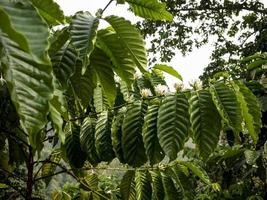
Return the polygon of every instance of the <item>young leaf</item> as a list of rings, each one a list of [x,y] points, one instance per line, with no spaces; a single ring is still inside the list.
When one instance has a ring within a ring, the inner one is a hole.
[[[170,66],[163,64],[156,64],[153,68],[153,69],[157,69],[165,72],[173,76],[174,77],[175,77],[180,80],[183,81],[182,76],[174,69]]]
[[[206,90],[202,90],[191,96],[193,97],[190,100],[190,106],[191,120],[193,132],[193,138],[199,150],[201,156],[205,159],[213,152],[218,142],[221,129],[221,117],[218,112],[212,100],[211,94]]]
[[[70,26],[70,38],[72,43],[75,47],[79,53],[79,57],[81,58],[82,62],[82,74],[84,74],[90,62],[90,55],[93,51],[96,39],[96,32],[98,27],[99,21],[99,19],[94,17],[88,12],[78,12],[74,17]]]
[[[121,17],[113,16],[109,16],[104,19],[113,27],[113,28],[116,32],[120,41],[125,48],[126,48],[128,52],[132,57],[133,60],[141,72],[146,72],[147,62],[147,56],[144,41],[141,35],[140,34],[132,24],[128,21]]]
[[[174,95],[170,95],[165,97],[162,102],[159,109],[158,114],[158,123],[157,125],[159,142],[163,150],[168,157],[173,160],[177,157],[177,153],[184,147],[184,143],[188,136],[189,118],[189,106],[188,101],[185,95],[181,93],[177,93]]]
[[[146,19],[159,20],[163,20],[172,21],[173,18],[172,14],[167,11],[165,3],[162,3],[157,0],[138,0],[140,1],[132,0],[126,0],[126,2],[128,2],[130,6],[130,8],[135,14],[136,15],[142,17]]]

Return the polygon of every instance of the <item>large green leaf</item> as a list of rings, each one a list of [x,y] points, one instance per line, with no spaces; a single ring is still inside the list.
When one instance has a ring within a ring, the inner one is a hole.
[[[120,41],[124,46],[132,57],[133,60],[137,66],[140,70],[140,71],[144,72],[146,71],[147,63],[147,58],[144,41],[142,37],[135,27],[128,21],[121,17],[113,16],[109,16],[104,19],[113,27],[113,28],[116,32]]]
[[[96,32],[98,27],[99,21],[99,19],[94,17],[88,12],[78,12],[74,17],[70,26],[70,36],[72,44],[73,44],[79,53],[79,56],[82,60],[83,65],[82,70],[82,74],[84,74],[90,62],[90,55],[93,51],[96,39]]]
[[[150,172],[152,179],[152,199],[159,200],[165,199],[164,198],[164,189],[162,181],[161,173],[159,171],[153,170],[154,171],[150,171]]]
[[[123,200],[136,200],[135,182],[135,171],[133,170],[128,170],[124,175],[121,181],[120,188],[121,195]]]
[[[0,0],[0,13],[4,13],[8,15],[9,20],[6,25],[6,23],[0,23],[1,30],[8,34],[9,38],[18,43],[23,50],[28,50],[33,55],[37,62],[44,63],[48,64],[48,60],[47,51],[49,46],[48,42],[49,32],[48,27],[39,15],[35,8],[27,1],[20,2],[5,0]],[[25,41],[25,37],[27,42],[28,46],[27,48]],[[9,23],[12,27],[8,27]]]
[[[135,167],[139,167],[147,161],[147,159],[142,138],[142,128],[144,121],[144,115],[146,111],[147,105],[140,101],[135,101],[127,107],[127,111],[123,122],[122,131],[122,147],[125,159],[128,164]]]
[[[111,63],[109,58],[101,49],[97,48],[96,47],[92,54],[91,59],[91,65],[97,75],[99,82],[100,82],[105,95],[106,96],[110,106],[113,106],[116,96],[116,86],[114,78],[114,73],[111,67],[112,67],[112,63]]]
[[[49,39],[50,45],[49,51],[49,56],[52,57],[66,44],[69,38],[70,33],[69,32],[69,27],[65,27],[62,29],[60,29],[54,32],[53,35],[51,35]]]
[[[98,117],[95,129],[95,144],[97,152],[98,155],[101,160],[105,161],[110,162],[115,156],[112,145],[111,136],[111,123],[112,119],[110,115],[112,115],[107,111],[103,111]]]
[[[100,47],[110,58],[114,66],[114,71],[120,76],[122,80],[126,82],[129,87],[132,83],[134,79],[135,68],[135,64],[131,56],[129,52],[128,54],[127,48],[124,47],[119,39],[119,38],[115,32],[109,29],[106,29],[98,31],[97,36],[97,42]]]
[[[29,135],[30,142],[34,149],[37,145],[37,142],[40,138],[40,134],[45,125],[46,125],[49,108],[48,102],[52,97],[53,92],[52,79],[52,67],[49,65],[40,64],[35,62],[30,55],[21,50],[18,45],[9,39],[6,34],[2,33],[0,37],[2,45],[5,49],[5,53],[2,61],[4,65],[4,77],[7,82],[11,98],[16,108],[18,114],[20,118],[20,123],[23,128]]]
[[[81,74],[82,66],[83,65],[79,62],[77,62],[76,67],[75,73],[73,75],[70,79],[70,84],[69,89],[73,91],[84,108],[87,108],[89,104],[93,97],[93,91],[96,86],[96,76],[94,70],[90,67],[87,69],[84,75]]]
[[[135,180],[136,186],[135,184],[136,195],[136,199],[139,200],[150,200],[152,196],[152,191],[151,182],[150,178],[151,180],[150,173],[149,175],[148,171],[142,170],[137,170],[135,174]]]
[[[256,97],[244,84],[239,81],[234,81],[236,82],[232,82],[234,88],[237,96],[237,98],[241,106],[241,109],[242,115],[244,119],[246,127],[248,131],[255,143],[256,143],[258,139],[258,135],[260,131],[261,125],[261,116],[260,107]]]
[[[99,157],[98,157],[95,145],[95,130],[96,120],[92,118],[88,117],[84,119],[84,120],[81,127],[80,138],[81,148],[87,155],[87,160],[91,163],[89,164],[95,165],[99,163],[100,161]]]
[[[214,85],[210,85],[210,90],[213,100],[213,101],[217,108],[222,118],[228,127],[229,126],[238,135],[241,130],[241,121],[242,123],[241,115],[240,106],[239,106],[235,92],[229,87],[223,83],[218,83]]]
[[[112,142],[113,148],[117,158],[119,159],[121,163],[125,163],[125,161],[122,148],[122,128],[123,120],[125,116],[125,110],[123,107],[122,109],[118,111],[118,113],[114,116],[112,124],[112,130],[111,128],[112,134]]]
[[[221,117],[216,108],[212,100],[211,95],[208,90],[202,90],[195,93],[190,100],[190,105],[191,119],[193,134],[193,138],[199,150],[201,156],[205,159],[213,152],[218,142],[221,129]]]
[[[144,124],[142,133],[143,137],[144,147],[145,145],[146,154],[148,157],[150,164],[153,165],[159,162],[164,158],[164,154],[159,142],[157,135],[157,121],[159,105],[155,105],[150,105],[144,118]]]
[[[59,163],[61,159],[61,151],[60,149],[57,149],[53,150],[50,156],[49,156],[49,161],[46,163],[42,166],[42,171],[41,176],[44,177],[48,177],[44,179],[44,180],[46,184],[47,185],[48,185],[52,178],[53,174],[54,174],[57,167],[57,165],[56,164],[52,164],[54,163]],[[50,161],[52,161],[50,162],[48,162]],[[50,163],[52,162],[54,162],[52,163]]]
[[[80,128],[79,126],[74,124],[68,123],[66,126],[66,140],[64,146],[66,153],[66,155],[70,163],[70,164],[76,168],[80,168],[83,166],[86,159],[86,155],[85,152],[82,151],[80,141]]]
[[[137,15],[146,19],[159,20],[163,20],[172,21],[173,18],[172,14],[167,11],[165,3],[162,3],[157,0],[126,0],[126,2],[128,2],[132,11]]]
[[[52,0],[31,0],[32,4],[37,8],[41,16],[45,19],[48,24],[53,26],[65,23],[65,17],[63,11],[61,10],[59,5]]]
[[[66,89],[67,87],[68,82],[70,78],[74,73],[75,71],[75,67],[78,55],[76,51],[70,44],[66,44],[54,55],[53,55],[51,59],[53,67],[53,70],[57,78],[60,82],[63,88]]]
[[[107,110],[109,107],[107,100],[107,98],[105,96],[102,88],[101,85],[98,85],[94,90],[93,100],[94,104],[94,106],[96,113],[101,113],[103,111]]]
[[[183,93],[177,93],[174,95],[166,96],[162,101],[158,113],[158,125],[157,123],[158,130],[158,134],[159,142],[162,148],[166,155],[168,155],[171,160],[173,160],[177,157],[177,153],[183,148],[185,141],[188,137],[189,117],[189,106],[188,101],[186,97]]]
[[[153,68],[153,69],[157,69],[165,72],[173,76],[182,81],[183,80],[181,75],[174,69],[170,66],[163,64],[156,64]]]

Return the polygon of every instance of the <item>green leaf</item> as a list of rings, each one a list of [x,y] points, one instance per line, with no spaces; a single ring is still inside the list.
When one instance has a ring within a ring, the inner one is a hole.
[[[154,171],[150,171],[150,172],[152,179],[152,199],[159,200],[160,200],[164,199],[165,193],[164,194],[164,189],[162,181],[162,178],[160,172],[158,171],[152,170]]]
[[[164,3],[158,2],[158,0],[137,0],[139,1],[133,0],[126,0],[129,4],[131,9],[135,14],[136,15],[142,17],[146,19],[159,20],[163,20],[172,21],[173,19],[173,17],[171,13],[169,13],[166,9],[166,4]]]
[[[92,118],[88,117],[84,119],[84,120],[81,127],[80,138],[81,148],[87,155],[87,159],[93,166],[98,164],[100,161],[99,157],[98,157],[95,145],[95,130],[96,120]]]
[[[124,175],[121,181],[120,188],[121,195],[123,200],[136,200],[135,182],[135,171],[133,170],[128,170]]]
[[[70,78],[74,73],[75,71],[75,67],[78,55],[76,51],[70,44],[65,44],[54,56],[53,55],[51,59],[53,67],[53,70],[57,78],[60,82],[63,88],[66,89],[67,87],[68,82]]]
[[[153,165],[160,162],[164,157],[164,154],[159,142],[157,135],[157,121],[159,105],[150,105],[144,118],[144,122],[142,134],[143,136],[143,140],[147,156],[151,165]]]
[[[82,188],[88,191],[93,191],[98,190],[99,179],[97,174],[94,172],[93,172],[89,174],[81,180]]]
[[[80,141],[80,128],[79,126],[74,124],[68,123],[66,126],[66,140],[64,146],[66,153],[66,155],[70,163],[70,164],[76,168],[80,168],[83,166],[86,159],[86,155],[85,152],[82,151]]]
[[[146,72],[147,62],[147,56],[144,41],[142,37],[135,27],[128,21],[121,17],[113,16],[109,16],[104,19],[113,27],[113,28],[116,32],[120,41],[124,46],[132,57],[133,60],[141,72]]]
[[[125,0],[117,0],[117,4],[124,4],[125,2]]]
[[[45,19],[48,24],[52,26],[61,24],[65,23],[65,17],[63,11],[61,10],[59,5],[52,0],[31,0],[32,4],[37,8],[41,16]]]
[[[152,196],[152,189],[150,181],[151,177],[149,177],[150,175],[147,171],[141,170],[137,170],[135,174],[135,180],[136,186],[135,184],[136,195],[136,199],[139,200],[150,200]]]
[[[156,64],[153,68],[153,69],[157,69],[165,72],[173,76],[174,77],[175,77],[180,80],[183,81],[183,79],[181,75],[174,69],[170,66],[163,64]]]
[[[79,57],[81,58],[83,65],[82,70],[82,74],[84,74],[87,68],[87,67],[90,63],[90,55],[93,51],[96,39],[96,32],[98,27],[99,21],[99,19],[94,17],[88,12],[78,12],[74,17],[70,26],[70,36],[71,42],[77,50],[79,53]]]
[[[9,188],[9,186],[3,183],[0,183],[0,189],[4,189]]]
[[[77,62],[75,72],[70,79],[70,89],[73,88],[73,90],[77,96],[80,102],[84,108],[87,108],[89,104],[93,97],[93,91],[96,86],[96,76],[94,70],[90,67],[87,69],[84,75],[81,74],[82,66],[83,65],[79,62]]]
[[[50,57],[53,57],[67,42],[69,38],[70,33],[69,32],[69,27],[64,27],[63,29],[55,31],[49,38],[50,46],[49,50],[48,50]]]
[[[179,194],[176,188],[175,187],[174,183],[171,177],[165,172],[161,172],[162,181],[165,195],[164,196],[164,200],[170,200],[179,199]]]
[[[221,118],[212,100],[211,94],[206,90],[202,90],[195,93],[190,100],[190,107],[191,119],[193,134],[193,138],[199,150],[201,156],[205,159],[213,152],[216,147],[218,142],[221,129]]]
[[[61,159],[61,151],[60,149],[57,149],[53,150],[50,156],[49,155],[49,159],[48,162],[46,162],[42,167],[41,177],[48,177],[44,179],[46,184],[47,185],[48,185],[52,178],[54,173],[55,173],[57,166],[56,164],[52,164],[54,163],[59,163]],[[49,161],[51,161],[50,163]],[[51,162],[54,162],[52,163]]]
[[[8,88],[11,95],[12,101],[16,108],[18,114],[20,118],[20,123],[27,134],[28,132],[31,145],[35,148],[38,146],[38,142],[40,139],[41,130],[43,129],[47,122],[47,116],[49,109],[49,102],[52,97],[53,90],[52,81],[52,67],[49,65],[40,64],[35,62],[30,55],[26,53],[19,48],[17,44],[12,41],[4,34],[0,34],[1,42],[5,49],[5,53],[3,57],[2,63],[4,64],[4,77],[7,82]]]
[[[91,59],[91,65],[97,75],[98,79],[101,84],[102,88],[110,106],[113,106],[115,101],[116,95],[116,86],[114,78],[114,74],[112,69],[111,67],[112,65],[109,58],[107,56],[101,49],[97,48],[96,47],[92,54]]]
[[[267,59],[259,59],[254,61],[253,61],[249,64],[246,66],[248,70],[249,71],[253,70],[257,68],[258,68],[267,63]]]
[[[126,163],[124,157],[122,147],[122,128],[123,120],[125,116],[125,109],[122,108],[122,109],[118,111],[118,113],[114,116],[112,124],[111,132],[112,140],[112,145],[116,156],[120,161],[122,163]]]
[[[245,122],[246,127],[248,131],[255,143],[257,143],[258,137],[259,131],[260,133],[261,123],[261,116],[260,107],[256,97],[244,84],[239,81],[234,81],[236,82],[232,82],[234,88],[237,96],[237,98],[241,106],[241,112]]]
[[[147,107],[146,104],[140,101],[135,101],[127,107],[127,109],[123,123],[122,130],[122,147],[125,159],[128,164],[135,167],[139,167],[147,161],[147,159],[142,138],[142,128],[144,121],[144,116]]]
[[[97,36],[97,42],[102,50],[109,56],[114,66],[114,71],[120,76],[122,80],[126,82],[129,87],[133,82],[134,81],[135,65],[135,64],[127,50],[122,44],[119,38],[115,32],[110,30],[111,29],[106,29],[98,31]]]
[[[211,181],[205,170],[203,169],[195,163],[184,161],[178,161],[178,163],[185,166],[195,175],[200,178],[203,182],[207,184],[211,184]]]
[[[223,83],[218,83],[214,85],[210,85],[210,92],[212,96],[213,101],[217,108],[217,109],[223,120],[226,124],[228,126],[238,135],[241,130],[241,123],[242,121],[241,116],[241,112],[240,107],[238,103],[237,98],[234,91],[229,87]]]
[[[0,0],[0,11],[3,15],[3,11],[8,15],[9,19],[6,26],[5,23],[1,23],[0,27],[4,27],[4,30],[12,40],[15,39],[14,41],[18,43],[23,50],[29,51],[36,61],[45,64],[49,64],[48,56],[47,55],[47,51],[49,46],[48,42],[49,32],[47,24],[41,18],[36,10],[28,1],[18,2],[6,0]],[[25,40],[20,36],[25,36],[28,46],[25,45]],[[10,21],[10,26],[12,26],[12,31],[8,25]],[[15,34],[14,30],[15,28]]]
[[[186,97],[183,93],[177,93],[174,95],[166,96],[162,101],[158,113],[158,123],[157,125],[159,142],[163,150],[168,157],[173,160],[177,157],[177,153],[182,150],[185,142],[188,136],[189,120],[189,106],[188,101]]]
[[[103,111],[107,110],[109,107],[107,100],[107,98],[106,98],[102,89],[101,85],[98,85],[94,90],[94,94],[93,98],[94,102],[94,106],[96,113],[101,113]]]
[[[95,129],[95,144],[97,152],[97,153],[100,159],[104,161],[110,162],[115,156],[112,145],[111,136],[111,121],[112,119],[110,113],[107,111],[103,111],[98,117]]]

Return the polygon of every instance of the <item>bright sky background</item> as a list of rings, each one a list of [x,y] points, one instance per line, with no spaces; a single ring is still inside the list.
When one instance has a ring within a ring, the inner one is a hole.
[[[194,49],[194,51],[184,57],[178,52],[171,62],[166,64],[171,66],[181,74],[183,78],[183,83],[188,86],[188,82],[198,78],[202,73],[204,68],[209,62],[209,57],[212,51],[212,45],[208,44],[198,49]],[[110,0],[54,0],[59,4],[66,15],[72,15],[79,11],[88,11],[92,14],[95,14],[98,9],[101,8],[103,9]],[[115,0],[108,8],[104,13],[104,16],[110,15],[114,15],[121,16],[129,20],[134,23],[140,18],[135,17],[133,13],[129,12],[126,5],[117,5]],[[179,82],[178,80],[171,77],[167,75],[167,82],[171,87],[175,82]],[[104,23],[100,24],[100,28],[106,27]],[[266,7],[267,0],[262,0]]]

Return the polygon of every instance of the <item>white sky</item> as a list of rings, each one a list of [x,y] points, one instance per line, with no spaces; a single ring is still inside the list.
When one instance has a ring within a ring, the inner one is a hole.
[[[209,62],[209,57],[212,51],[212,45],[208,44],[198,49],[194,49],[194,51],[184,57],[178,52],[171,62],[166,64],[171,66],[181,74],[183,78],[183,83],[187,86],[189,81],[196,79],[202,74],[204,68]],[[95,14],[98,9],[101,8],[103,9],[110,0],[54,0],[59,4],[66,15],[72,15],[79,11],[88,11],[92,14]],[[110,15],[114,15],[121,16],[135,23],[139,18],[135,17],[133,13],[129,12],[126,5],[116,5],[115,0],[108,8],[104,13],[105,16]],[[168,84],[171,86],[176,82],[180,82],[178,80],[166,75]],[[266,7],[267,0],[262,0]],[[103,22],[99,27],[104,27],[105,25]]]

